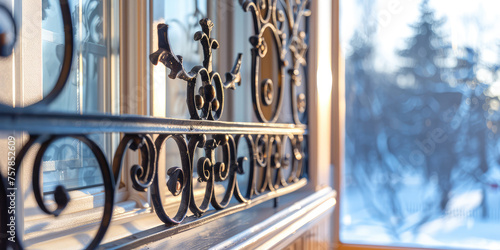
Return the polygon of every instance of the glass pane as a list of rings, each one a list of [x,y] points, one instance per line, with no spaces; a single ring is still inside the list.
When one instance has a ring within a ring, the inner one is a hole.
[[[341,241],[349,243],[437,247],[500,249],[500,188],[500,140],[498,128],[500,119],[499,103],[500,35],[497,20],[500,3],[494,0],[466,1],[421,0],[417,1],[371,0],[341,1],[341,41],[345,56],[346,104],[345,170],[341,212]]]
[[[156,51],[158,47],[157,24],[169,24],[168,35],[172,50],[177,56],[182,56],[184,68],[188,71],[193,67],[201,64],[203,60],[203,52],[199,42],[193,39],[194,33],[202,29],[199,24],[200,20],[207,17],[207,1],[202,0],[176,1],[167,2],[162,0],[153,0],[153,22],[151,26],[152,30],[151,36],[153,40],[153,46],[152,51]],[[167,75],[171,72],[162,64],[153,67],[153,82],[155,106],[154,115],[161,116],[181,118],[189,119],[189,113],[186,104],[186,97],[187,93],[185,81],[178,79],[170,79]],[[217,58],[214,52],[214,60]]]
[[[109,74],[109,58],[108,54],[110,50],[106,39],[105,30],[109,30],[109,20],[105,21],[105,7],[106,1],[98,0],[82,0],[78,1],[70,1],[70,9],[73,22],[74,44],[74,55],[71,73],[62,93],[50,104],[49,109],[55,111],[60,111],[79,114],[108,112],[110,104],[109,99],[110,82],[108,78]],[[102,185],[102,177],[92,152],[83,143],[71,138],[64,138],[53,143],[44,157],[43,168],[43,189],[45,194],[53,191],[57,185],[62,185],[71,190],[92,187]],[[61,12],[58,0],[43,0],[41,5],[42,11],[42,70],[43,78],[42,89],[45,97],[54,87],[61,69],[64,52],[64,32],[61,17]],[[102,149],[106,150],[111,136],[100,134],[90,136]]]
[[[73,138],[64,138],[56,141],[50,145],[43,157],[43,187],[44,195],[53,192],[58,185],[62,185],[68,190],[73,190],[94,187],[103,185],[101,172],[98,162],[90,149],[84,144]]]
[[[104,1],[99,0],[70,1],[70,9],[72,13],[74,36],[74,58],[70,77],[61,95],[52,103],[50,108],[54,110],[81,113],[94,113],[107,111],[104,101],[106,77],[106,59],[108,51],[104,33],[106,22],[104,22]],[[47,95],[53,88],[59,75],[64,53],[64,35],[59,4],[58,0],[43,0],[42,6],[43,10],[42,20],[43,72],[43,94]]]

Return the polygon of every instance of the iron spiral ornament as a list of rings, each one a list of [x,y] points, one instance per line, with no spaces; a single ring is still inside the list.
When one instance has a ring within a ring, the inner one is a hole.
[[[253,18],[254,35],[249,40],[252,46],[252,71],[251,75],[252,97],[255,113],[260,122],[273,123],[279,119],[284,99],[284,92],[286,88],[290,89],[290,101],[294,124],[303,124],[307,121],[300,117],[305,115],[307,106],[306,93],[298,93],[297,89],[307,77],[301,76],[301,69],[306,67],[307,47],[307,23],[304,19],[310,16],[311,12],[308,8],[309,0],[246,0],[241,3],[244,11],[251,13]],[[263,69],[264,63],[268,66],[273,64],[277,65],[276,76],[265,76]],[[289,74],[290,81],[289,86],[285,86],[285,73]],[[288,54],[291,58],[291,63],[287,59]],[[269,57],[275,61],[267,59]]]

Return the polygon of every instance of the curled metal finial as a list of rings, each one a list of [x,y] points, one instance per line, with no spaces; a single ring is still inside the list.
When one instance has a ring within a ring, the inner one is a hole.
[[[141,164],[134,164],[130,169],[130,175],[133,188],[138,191],[145,192],[152,183],[156,170],[155,162],[156,153],[153,139],[148,135],[126,134],[122,139],[117,149],[112,163],[112,167],[115,179],[116,180],[120,180],[121,168],[122,167],[127,149],[139,152],[141,156]]]
[[[205,18],[198,21],[203,31],[199,31],[194,34],[194,40],[199,41],[202,46],[204,55],[203,66],[195,66],[189,72],[184,69],[182,56],[175,54],[172,49],[168,37],[168,24],[158,24],[158,50],[150,55],[150,61],[156,66],[159,61],[172,71],[168,74],[171,79],[181,79],[188,82],[187,91],[188,94],[187,99],[188,108],[192,119],[218,120],[222,114],[224,103],[224,89],[235,89],[236,84],[241,85],[241,79],[240,71],[242,54],[239,53],[231,72],[226,73],[226,81],[222,83],[222,78],[217,72],[213,72],[212,61],[212,51],[220,46],[217,40],[211,37],[211,32],[214,26],[213,22],[209,19]],[[202,85],[196,93],[196,80],[199,75],[202,81]]]
[[[177,196],[182,193],[182,188],[184,185],[184,173],[181,167],[174,167],[169,169],[168,168],[167,175],[169,176],[169,180],[167,182],[167,186],[168,190],[173,194],[171,195]]]
[[[179,78],[188,81],[193,79],[196,77],[196,73],[191,73],[186,72],[183,66],[183,60],[182,56],[178,56],[172,51],[168,37],[168,30],[169,26],[165,24],[158,24],[157,28],[158,30],[158,50],[150,55],[150,60],[155,66],[159,62],[163,63],[165,66],[171,70],[168,78],[174,79]]]
[[[226,81],[224,84],[224,88],[233,90],[236,89],[235,83],[236,84],[237,82],[238,86],[241,86],[241,76],[240,72],[242,56],[242,53],[239,53],[234,65],[231,71],[226,73]]]

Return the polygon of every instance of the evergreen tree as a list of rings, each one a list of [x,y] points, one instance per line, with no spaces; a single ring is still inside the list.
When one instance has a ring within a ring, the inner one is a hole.
[[[398,133],[400,141],[412,145],[413,149],[407,152],[419,152],[418,157],[419,161],[414,161],[412,165],[417,170],[422,172],[426,179],[433,179],[437,180],[436,200],[428,201],[426,210],[435,210],[438,214],[444,212],[449,200],[449,195],[453,187],[452,173],[459,161],[453,146],[457,143],[458,128],[454,122],[462,99],[462,93],[452,88],[446,80],[446,75],[451,69],[444,64],[449,56],[449,47],[441,31],[446,19],[437,19],[434,9],[429,8],[429,0],[423,0],[420,6],[420,16],[418,21],[410,26],[414,34],[407,41],[407,48],[397,51],[404,64],[398,72],[398,83],[408,91],[408,101],[402,104],[400,108],[395,107],[396,110],[401,110],[396,119],[407,127],[402,126]],[[442,136],[447,140],[436,140],[432,135],[437,133],[446,133]],[[399,79],[407,79],[411,84],[401,84]],[[431,213],[427,219],[431,219],[435,215]],[[413,158],[417,159],[416,154],[413,153]],[[410,126],[414,129],[408,130]]]
[[[434,89],[436,84],[442,83],[441,75],[446,69],[443,64],[445,58],[448,54],[447,44],[444,40],[444,36],[439,33],[445,21],[444,19],[437,19],[434,10],[429,7],[428,0],[424,0],[420,6],[420,18],[416,23],[410,26],[414,32],[414,36],[407,40],[407,48],[397,52],[402,57],[404,64],[400,70],[399,74],[410,78],[414,84],[421,88],[428,89]]]

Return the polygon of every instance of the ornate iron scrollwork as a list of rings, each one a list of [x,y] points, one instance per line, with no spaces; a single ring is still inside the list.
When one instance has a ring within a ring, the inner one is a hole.
[[[150,127],[136,130],[119,130],[122,121],[114,122],[112,130],[102,131],[100,126],[81,132],[60,132],[55,129],[48,132],[28,131],[30,139],[17,154],[14,168],[17,176],[29,150],[36,151],[32,180],[34,197],[40,209],[47,214],[60,217],[72,202],[64,186],[57,186],[54,192],[55,209],[45,204],[40,177],[43,156],[54,142],[62,138],[71,137],[88,147],[94,156],[102,176],[105,198],[102,217],[96,234],[89,242],[86,249],[94,249],[98,247],[110,225],[115,198],[115,192],[120,182],[122,170],[129,169],[132,186],[135,190],[142,192],[150,191],[153,208],[160,220],[168,226],[182,227],[189,210],[197,217],[203,216],[211,206],[217,210],[227,211],[267,200],[302,187],[306,182],[303,175],[306,156],[304,149],[306,126],[296,126],[300,121],[298,114],[305,111],[305,97],[303,93],[296,96],[295,88],[301,83],[300,68],[305,66],[305,57],[307,52],[306,37],[299,24],[302,17],[308,17],[307,0],[291,2],[284,0],[285,12],[278,9],[276,0],[244,1],[243,8],[253,13],[256,34],[249,39],[252,44],[252,86],[254,107],[259,120],[270,123],[277,121],[283,100],[286,63],[286,54],[291,52],[292,64],[288,71],[291,76],[291,91],[295,125],[270,124],[243,124],[214,122],[221,117],[224,105],[224,93],[226,89],[235,89],[241,82],[240,70],[242,54],[239,54],[232,70],[226,74],[226,82],[222,81],[221,76],[212,70],[212,50],[217,49],[220,44],[210,36],[213,24],[208,18],[200,21],[202,31],[195,33],[194,40],[201,42],[204,55],[203,66],[195,66],[188,73],[184,68],[181,57],[173,53],[168,40],[168,25],[162,24],[158,25],[159,49],[149,57],[154,64],[161,62],[171,70],[169,77],[182,79],[187,82],[188,95],[187,103],[192,120],[154,120],[155,126],[164,126],[171,130],[155,130]],[[29,107],[42,107],[53,101],[61,92],[67,80],[71,66],[73,42],[71,17],[67,0],[60,0],[65,32],[65,54],[61,73],[54,89],[40,102]],[[90,138],[89,133],[124,133],[110,165],[103,150]],[[261,81],[258,74],[261,60],[269,52],[276,53],[279,67],[279,80],[277,84],[270,78]],[[166,140],[175,140],[181,162],[181,166],[160,166],[160,156]],[[169,215],[164,207],[166,193],[180,197],[180,204],[175,215]],[[0,106],[0,117],[12,115],[12,121],[29,114],[6,106]],[[6,207],[8,189],[18,183],[7,186],[6,180],[0,174],[0,206]],[[124,167],[124,158],[129,149],[140,154],[140,164]],[[22,243],[17,235],[14,242],[7,241],[5,237],[0,238],[0,248],[23,249]],[[66,117],[70,120],[82,119],[83,123],[91,123],[95,120],[112,119],[112,116],[97,117],[93,116],[82,116],[78,118],[62,115],[48,114],[57,117]],[[3,208],[0,212],[0,236],[4,235],[9,230],[6,226],[10,215]],[[195,181],[206,183],[201,205],[195,198]],[[217,128],[229,124],[243,129],[208,131],[202,127],[212,125]],[[190,126],[189,130],[177,131],[168,126],[175,122]],[[264,114],[262,108],[276,105],[270,114]],[[204,155],[195,160],[196,149],[204,149]],[[134,122],[140,123],[153,118],[135,117]],[[202,86],[196,90],[196,79],[201,76]],[[290,37],[286,35],[283,24],[287,20]],[[222,194],[216,193],[216,187],[225,184]],[[241,204],[235,206],[229,205],[233,197]],[[273,41],[266,41],[265,32],[270,32]],[[273,43],[276,50],[268,48]],[[216,151],[220,152],[218,159]]]
[[[291,94],[291,103],[295,124],[305,123],[304,119],[301,119],[300,114],[306,114],[307,110],[307,102],[305,93],[301,93],[297,94],[297,87],[301,86],[304,80],[302,75],[300,73],[300,69],[307,66],[306,60],[308,48],[307,35],[306,31],[301,30],[301,23],[303,19],[310,16],[311,12],[308,8],[308,0],[296,1],[293,3],[289,0],[285,0],[286,4],[286,14],[288,22],[288,27],[290,38],[288,44],[292,59],[292,63],[288,73],[291,77],[291,82],[290,86]],[[306,92],[307,90],[307,84],[306,87]]]
[[[120,178],[121,169],[126,150],[130,149],[134,151],[140,150],[142,160],[141,165],[135,165],[131,167],[130,174],[132,181],[133,187],[135,190],[144,192],[152,184],[156,171],[156,148],[151,137],[148,135],[143,135],[127,134],[122,139],[116,151],[113,161],[112,168],[117,185]]]
[[[67,206],[70,201],[69,195],[64,187],[60,185],[56,187],[54,194],[54,200],[56,204],[56,209],[52,211],[45,205],[43,198],[40,177],[40,173],[42,162],[42,158],[50,145],[59,138],[69,137],[59,135],[46,137],[40,136],[31,136],[28,142],[23,146],[22,150],[18,153],[15,164],[15,176],[20,176],[20,171],[22,163],[28,152],[35,144],[38,140],[41,145],[36,154],[32,175],[33,191],[36,200],[39,207],[44,213],[58,217]],[[105,155],[98,145],[93,141],[84,135],[69,136],[85,144],[92,152],[97,160],[103,181],[105,197],[105,201],[101,221],[96,234],[85,249],[96,249],[102,240],[111,222],[113,210],[115,194],[115,179],[112,172]],[[14,242],[5,242],[14,246],[16,248],[22,248],[21,242],[17,240]],[[15,235],[19,235],[17,226]]]
[[[204,59],[203,66],[195,66],[188,72],[184,69],[182,56],[174,54],[168,38],[168,30],[169,26],[165,24],[158,24],[158,50],[150,55],[150,61],[156,65],[160,62],[171,70],[169,76],[172,80],[178,78],[187,82],[187,104],[192,119],[218,120],[222,115],[224,104],[224,89],[235,89],[235,84],[241,84],[240,70],[242,54],[239,54],[237,59],[231,72],[226,73],[226,80],[223,84],[220,74],[212,70],[212,50],[220,48],[217,40],[211,37],[211,32],[214,25],[210,19],[204,18],[199,23],[203,30],[195,33],[194,40],[200,42],[203,48]],[[198,95],[195,91],[197,76],[201,76],[202,85],[198,90]],[[201,115],[198,113],[201,109]]]
[[[244,10],[252,13],[255,33],[249,40],[253,47],[252,51],[252,72],[251,76],[252,90],[252,99],[255,113],[260,122],[273,123],[278,120],[282,107],[285,88],[285,70],[290,76],[290,101],[294,122],[299,125],[303,122],[299,114],[305,114],[307,105],[306,95],[303,93],[297,94],[297,87],[302,85],[301,67],[306,67],[307,45],[307,36],[305,31],[300,28],[304,18],[310,16],[311,11],[307,9],[308,0],[246,0],[241,3]],[[231,72],[226,73],[226,81],[223,85],[219,74],[212,71],[212,50],[219,48],[219,43],[209,35],[214,25],[209,19],[203,19],[199,21],[203,30],[195,33],[194,40],[199,41],[203,48],[204,57],[203,66],[195,66],[188,72],[184,69],[181,56],[175,55],[168,40],[168,24],[158,24],[159,49],[150,56],[150,61],[156,65],[160,62],[171,70],[169,77],[173,79],[178,78],[188,82],[188,91],[187,102],[191,119],[198,119],[218,120],[221,116],[224,104],[224,89],[235,89],[235,83],[241,84],[241,78],[239,73],[241,64],[241,55],[240,53]],[[271,78],[262,79],[262,62],[267,56],[274,57],[267,53],[275,53],[277,68],[277,82]],[[196,79],[200,75],[203,85],[195,95]],[[290,66],[286,58],[289,53],[292,61]],[[282,4],[283,10],[278,8],[278,2]],[[201,117],[197,111],[202,110]],[[213,80],[215,87],[211,86]]]
[[[158,155],[161,151],[161,148],[165,141],[172,139],[176,142],[176,144],[179,149],[182,165],[182,167],[174,167],[168,174],[170,178],[166,183],[161,179],[164,175],[160,176],[161,171],[157,171],[155,175],[153,185],[151,189],[151,196],[153,205],[156,213],[160,220],[167,225],[176,225],[183,221],[187,213],[192,192],[192,183],[191,179],[192,173],[192,165],[186,141],[182,135],[173,135],[159,135],[155,142]],[[181,203],[175,217],[170,217],[164,209],[163,206],[164,202],[163,201],[162,188],[168,185],[168,190],[174,195],[182,194],[181,199]],[[175,189],[171,188],[169,182],[175,182]],[[159,165],[157,160],[157,167]]]
[[[287,63],[285,59],[285,43],[286,35],[283,31],[279,29],[279,22],[284,22],[284,17],[282,12],[277,10],[277,1],[265,0],[259,0],[257,1],[244,1],[242,4],[244,11],[251,11],[254,23],[254,34],[249,40],[253,47],[252,52],[252,71],[251,75],[252,89],[252,98],[255,112],[258,119],[262,122],[276,122],[281,111],[285,87],[285,76],[284,71]],[[273,57],[267,53],[274,53],[277,60],[278,73],[277,74],[277,83],[270,78],[260,79],[262,67],[261,60],[267,56]],[[273,41],[266,40],[264,36],[267,32],[267,37]],[[270,49],[272,45],[275,49]]]
[[[252,95],[255,113],[258,119],[262,122],[277,122],[281,110],[285,88],[285,69],[289,68],[287,71],[291,78],[290,86],[291,94],[291,105],[293,113],[294,122],[301,125],[301,120],[298,114],[306,112],[306,95],[303,93],[297,95],[296,87],[300,86],[303,78],[300,74],[300,67],[306,67],[307,39],[306,31],[301,30],[301,23],[304,17],[309,17],[311,12],[307,9],[308,0],[297,0],[293,1],[287,0],[246,0],[241,4],[244,10],[253,14],[254,34],[249,40],[253,47],[252,52]],[[277,60],[278,74],[277,82],[270,78],[261,79],[262,61],[269,53],[274,53]],[[291,52],[292,64],[290,67],[286,57]],[[278,9],[278,1],[283,6],[284,10]],[[288,33],[284,30],[287,25]],[[273,45],[275,49],[270,49]],[[271,38],[272,41],[266,40]]]

